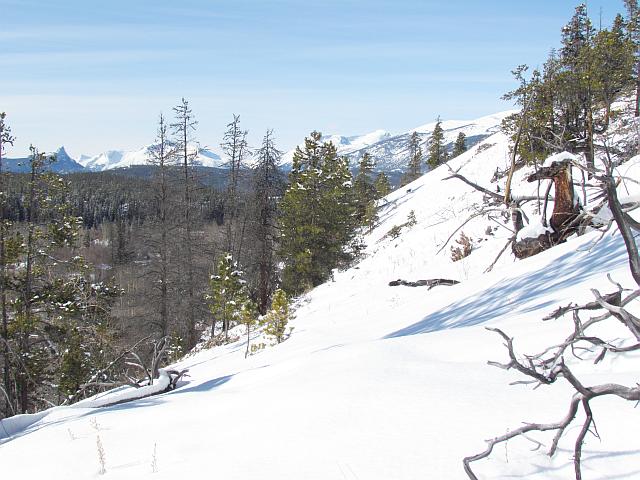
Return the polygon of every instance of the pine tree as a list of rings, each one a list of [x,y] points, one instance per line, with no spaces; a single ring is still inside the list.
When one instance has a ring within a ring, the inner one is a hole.
[[[281,215],[280,219],[281,235],[280,256],[284,262],[283,277],[283,288],[292,295],[300,293],[327,280],[334,268],[345,265],[354,257],[354,252],[348,248],[355,236],[357,225],[355,214],[356,203],[347,159],[338,157],[335,146],[330,142],[321,143],[321,133],[314,132],[306,139],[304,148],[297,148],[294,154],[292,170],[289,175],[289,184],[280,205]]]
[[[216,274],[210,277],[209,288],[209,293],[206,298],[208,302],[209,310],[213,318],[211,334],[212,338],[215,336],[215,327],[217,322],[220,321],[222,325],[225,341],[229,340],[228,332],[233,325],[240,322],[243,309],[248,301],[248,297],[246,289],[246,283],[243,277],[243,273],[238,267],[231,254],[227,253],[222,255],[217,263]]]
[[[89,378],[91,369],[87,362],[89,352],[84,350],[83,347],[81,335],[78,330],[74,328],[69,333],[66,340],[65,349],[62,355],[58,383],[60,392],[66,397],[73,395],[79,390],[83,382]]]
[[[241,306],[239,314],[239,322],[245,326],[246,330],[246,340],[245,359],[249,355],[250,349],[250,338],[251,330],[257,323],[257,312],[255,304],[251,300],[247,299]]]
[[[417,132],[414,131],[410,137],[408,146],[409,158],[407,171],[403,176],[401,182],[401,186],[407,185],[421,176],[422,156],[422,151],[420,145],[420,138]]]
[[[277,343],[281,343],[284,339],[286,330],[290,317],[288,299],[286,294],[283,290],[279,289],[274,292],[273,300],[269,311],[264,319],[265,328],[264,329],[265,334]]]
[[[256,226],[257,256],[258,271],[257,286],[258,311],[262,314],[266,313],[267,307],[277,279],[277,269],[275,253],[278,234],[277,227],[278,201],[283,189],[283,183],[277,166],[282,155],[275,145],[272,130],[267,130],[261,146],[256,153],[257,163],[254,170]]]
[[[354,182],[354,186],[357,205],[357,210],[356,214],[359,222],[365,226],[371,226],[375,221],[375,215],[376,191],[374,183],[373,174],[374,163],[371,157],[368,153],[364,153],[359,162],[359,169]]]
[[[461,154],[465,152],[467,150],[466,141],[466,135],[462,132],[461,131],[458,135],[454,144],[454,148],[453,150],[452,157],[456,157]]]
[[[427,163],[431,169],[433,169],[442,164],[445,160],[444,135],[441,123],[440,117],[438,117],[433,131],[429,143]]]
[[[575,152],[583,151],[586,156],[587,166],[593,170],[594,164],[593,135],[593,69],[592,42],[595,32],[587,13],[587,8],[584,3],[576,7],[574,15],[562,31],[560,57],[562,69],[560,73],[560,81],[563,87],[560,91],[563,93],[561,117],[561,123],[572,140],[568,146],[570,151]]]
[[[3,169],[3,159],[7,145],[13,145],[14,139],[11,134],[11,128],[5,123],[6,116],[5,112],[0,112],[0,305],[2,320],[2,326],[1,337],[3,341],[2,351],[3,365],[3,388],[6,395],[9,399],[13,397],[13,391],[10,379],[10,361],[8,345],[8,316],[7,293],[7,268],[10,262],[7,254],[6,235],[10,225],[6,217],[6,202],[5,173]],[[8,399],[4,411],[5,415],[9,415],[12,407],[11,403]]]
[[[380,172],[377,176],[374,185],[376,193],[376,199],[380,199],[387,195],[391,192],[391,187],[388,178],[384,172]]]
[[[609,125],[611,106],[615,99],[633,80],[634,60],[633,51],[633,44],[626,36],[624,29],[624,21],[621,15],[617,15],[611,30],[602,29],[593,37],[592,56],[592,70],[593,80],[592,84],[595,98],[599,104],[604,104],[605,114],[603,125],[600,130],[606,129]]]
[[[69,392],[67,388],[80,383],[84,370],[76,368],[78,363],[61,357],[57,353],[65,348],[73,332],[78,335],[77,342],[86,354],[82,364],[88,369],[95,368],[104,358],[108,346],[100,342],[108,332],[107,318],[112,300],[120,293],[119,289],[90,280],[88,266],[76,250],[80,237],[81,219],[74,216],[68,200],[69,188],[65,179],[45,171],[54,159],[38,152],[32,147],[29,175],[25,195],[25,226],[12,231],[11,256],[13,262],[24,265],[24,268],[12,270],[7,293],[10,297],[9,328],[9,343],[12,354],[11,381],[15,387],[10,400],[15,404],[13,411],[24,413],[47,406]],[[70,383],[62,384],[56,381],[65,375],[74,380]]]
[[[640,9],[637,0],[626,0],[624,1],[627,12],[627,18],[626,29],[628,33],[628,39],[631,45],[635,60],[634,72],[634,76],[636,91],[635,116],[640,116]]]

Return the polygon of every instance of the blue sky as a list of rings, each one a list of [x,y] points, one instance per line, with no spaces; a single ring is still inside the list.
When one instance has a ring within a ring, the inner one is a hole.
[[[233,113],[241,115],[242,126],[250,131],[250,142],[256,146],[267,128],[273,128],[281,149],[289,149],[315,128],[323,133],[360,134],[381,128],[396,133],[433,121],[439,114],[443,119],[469,119],[509,108],[499,97],[514,86],[510,71],[519,64],[541,65],[550,49],[558,45],[560,28],[569,20],[578,1],[552,0],[449,0],[341,0],[214,0],[150,1],[0,0],[0,111],[4,111],[18,141],[9,153],[17,156],[26,152],[30,143],[48,151],[64,144],[72,155],[95,154],[108,149],[135,149],[153,141],[159,112],[169,115],[182,96],[189,100],[198,121],[197,140],[215,150]],[[593,21],[608,26],[616,12],[623,12],[623,0],[587,1]]]

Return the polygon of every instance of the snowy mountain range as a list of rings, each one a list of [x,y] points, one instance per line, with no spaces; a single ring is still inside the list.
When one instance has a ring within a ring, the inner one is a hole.
[[[56,161],[52,163],[49,167],[51,171],[62,174],[73,173],[85,170],[85,167],[72,158],[70,156],[62,145],[55,153]],[[3,159],[3,169],[10,172],[21,173],[26,173],[30,171],[29,157],[23,158],[9,158]]]
[[[135,165],[148,165],[150,157],[150,150],[154,145],[148,145],[134,151],[110,150],[94,156],[81,155],[77,162],[90,171],[102,171],[129,167]],[[210,150],[191,145],[189,151],[193,154],[197,149],[197,154],[194,159],[194,164],[206,167],[214,167],[219,168],[225,166],[220,156]]]
[[[347,136],[337,135],[323,135],[323,141],[331,141],[337,146],[338,154],[348,156],[352,167],[356,167],[359,159],[366,151],[376,160],[376,171],[396,172],[405,170],[408,160],[408,146],[409,138],[414,131],[418,133],[422,147],[426,149],[437,122],[433,122],[406,132],[394,135],[384,130],[378,130],[362,135]],[[52,170],[62,173],[85,171],[95,172],[130,167],[134,165],[147,165],[149,161],[151,144],[134,151],[109,150],[96,155],[82,155],[75,159],[71,158],[62,146],[58,150],[59,158],[57,164],[53,166]],[[442,122],[445,143],[450,150],[459,133],[465,133],[467,140],[467,146],[471,147],[499,130],[502,119],[513,112],[507,111],[467,121],[448,120]],[[204,167],[225,168],[226,162],[213,150],[200,148],[195,159],[195,163]],[[26,172],[28,162],[26,158],[7,160],[8,171]],[[283,155],[282,164],[284,168],[290,167],[295,149],[291,149]],[[197,147],[193,144],[190,151],[195,152]]]
[[[565,418],[574,391],[565,380],[551,385],[514,384],[524,379],[518,372],[489,366],[486,361],[510,362],[502,337],[486,328],[500,328],[515,338],[514,344],[523,357],[561,343],[575,329],[571,314],[543,323],[542,318],[560,306],[593,302],[592,288],[608,293],[619,288],[635,289],[623,241],[614,226],[604,235],[595,229],[528,259],[518,261],[505,246],[512,234],[508,211],[477,215],[485,196],[461,181],[452,178],[444,165],[382,199],[376,228],[366,234],[364,257],[350,269],[335,272],[331,280],[297,299],[290,338],[244,358],[247,333],[239,326],[235,343],[195,351],[172,367],[190,372],[174,391],[115,406],[99,407],[133,394],[126,386],[68,407],[58,407],[33,415],[20,415],[0,421],[0,471],[9,478],[98,478],[102,467],[106,479],[173,480],[177,478],[348,480],[430,479],[457,480],[468,479],[462,468],[462,458],[485,450],[485,440],[507,433],[527,422],[555,422]],[[640,417],[632,402],[603,397],[592,403],[598,436],[587,435],[583,458],[585,480],[638,478],[638,436]],[[535,432],[496,446],[491,456],[475,465],[478,478],[539,480],[573,478],[573,448],[585,417],[581,414],[564,433],[553,458],[547,454],[554,432]],[[509,139],[498,131],[449,163],[452,168],[486,188],[504,190],[505,177],[492,184],[496,168],[503,172],[509,164]],[[597,352],[569,351],[563,359],[587,386],[613,381],[632,386],[638,381],[639,351],[605,356],[593,364]],[[632,180],[640,178],[640,155],[618,167],[620,200],[630,205],[640,200],[640,186]],[[636,343],[617,320],[599,323],[598,334],[619,348]],[[534,195],[538,186],[525,181],[534,167],[523,167],[513,175],[513,195]],[[461,283],[432,288],[389,285],[393,279],[415,280],[444,277]],[[463,231],[472,243],[471,254],[455,262],[450,253],[464,221]],[[542,220],[536,201],[523,205],[530,227]],[[620,119],[610,128],[621,141],[636,131],[622,132]],[[251,343],[269,343],[258,329],[251,334]],[[634,315],[640,315],[637,299],[627,306]],[[406,224],[411,214],[416,224]]]
[[[377,130],[367,134],[347,137],[336,135],[329,135],[321,137],[323,141],[331,141],[336,145],[338,154],[349,157],[351,166],[356,167],[359,159],[365,152],[370,154],[376,162],[376,170],[385,172],[402,171],[406,168],[409,158],[409,140],[412,133],[417,131],[421,147],[426,150],[437,122],[431,122],[403,133],[394,135],[383,130]],[[505,111],[472,120],[465,121],[455,120],[441,121],[444,135],[444,143],[448,150],[452,150],[455,141],[459,133],[464,133],[467,141],[467,147],[471,147],[500,130],[502,120],[515,111]],[[290,165],[292,161],[295,149],[290,149],[283,157],[283,164]]]

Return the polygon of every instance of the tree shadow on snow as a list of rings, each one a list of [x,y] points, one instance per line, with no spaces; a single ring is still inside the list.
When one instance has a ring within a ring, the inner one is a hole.
[[[583,457],[581,463],[583,472],[588,471],[594,475],[603,473],[603,466],[596,468],[593,464],[595,460],[602,459],[611,459],[618,458],[622,461],[628,462],[637,456],[640,450],[615,451],[611,452],[583,449]],[[557,455],[555,465],[532,463],[533,471],[521,474],[517,474],[505,475],[505,478],[525,478],[542,474],[547,476],[552,472],[557,472],[566,469],[573,470],[573,461],[572,459],[573,451],[565,448],[559,448],[558,453],[562,452],[569,460],[560,462]],[[638,469],[631,470],[632,466],[629,463],[629,471],[614,474],[607,472],[606,477],[602,476],[594,477],[609,480],[616,480],[637,479],[640,472]]]
[[[185,393],[191,393],[206,392],[212,390],[229,381],[235,375],[233,374],[216,378],[196,385],[185,388],[179,388],[170,393],[173,395]]]
[[[554,306],[556,302],[548,299],[550,293],[570,286],[585,280],[595,274],[604,274],[627,263],[626,250],[619,237],[608,236],[602,239],[593,251],[569,252],[556,259],[552,263],[543,265],[534,270],[515,278],[503,280],[472,296],[458,301],[426,317],[417,323],[391,333],[382,338],[394,338],[426,333],[452,328],[466,327],[482,324],[502,315],[529,312],[535,310]],[[578,254],[580,259],[575,259]]]

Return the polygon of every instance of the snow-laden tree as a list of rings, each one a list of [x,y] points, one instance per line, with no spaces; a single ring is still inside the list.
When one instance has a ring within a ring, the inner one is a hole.
[[[68,201],[68,185],[65,179],[45,170],[55,158],[41,153],[32,147],[29,161],[30,171],[25,196],[26,216],[24,225],[15,225],[8,230],[5,245],[6,274],[5,283],[7,331],[3,342],[8,352],[8,360],[4,396],[11,413],[26,413],[55,404],[73,393],[87,377],[104,363],[109,351],[109,330],[108,317],[111,303],[121,290],[109,285],[91,282],[89,267],[77,252],[80,235],[81,218],[74,216]]]
[[[229,339],[228,333],[231,328],[242,321],[242,314],[249,300],[246,283],[243,277],[243,272],[238,268],[238,264],[228,252],[220,256],[216,268],[216,273],[210,277],[209,286],[209,291],[206,298],[212,318],[211,337],[215,336],[216,323],[220,322],[225,341]]]
[[[281,215],[280,220],[281,235],[279,252],[284,264],[283,275],[283,287],[289,294],[299,294],[326,281],[334,268],[347,265],[354,255],[353,244],[358,224],[356,216],[356,200],[348,160],[337,155],[336,148],[331,142],[321,142],[321,133],[313,132],[305,141],[304,149],[299,147],[294,152],[292,169],[289,175],[289,185],[280,204]]]

